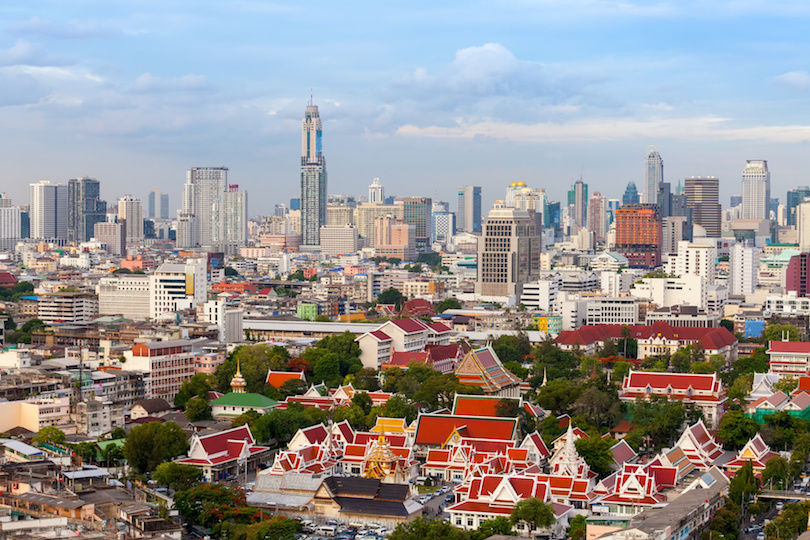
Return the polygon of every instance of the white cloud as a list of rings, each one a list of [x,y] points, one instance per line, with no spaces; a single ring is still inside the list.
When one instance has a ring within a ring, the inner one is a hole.
[[[40,35],[49,37],[73,39],[110,37],[121,33],[120,31],[109,26],[95,21],[88,21],[72,20],[66,23],[56,23],[34,16],[28,21],[10,25],[8,29],[17,34]]]
[[[155,76],[147,72],[138,77],[135,81],[132,90],[137,93],[155,93],[176,92],[197,91],[209,88],[209,82],[207,76],[195,75],[191,74],[179,77],[169,78]]]
[[[788,72],[773,78],[771,81],[780,86],[791,90],[806,91],[810,90],[810,74],[806,71],[791,71],[793,72]]]
[[[15,66],[20,65],[43,66],[53,66],[66,65],[72,62],[64,58],[48,55],[44,47],[40,45],[23,40],[18,40],[13,46],[5,50],[0,50],[0,66]]]

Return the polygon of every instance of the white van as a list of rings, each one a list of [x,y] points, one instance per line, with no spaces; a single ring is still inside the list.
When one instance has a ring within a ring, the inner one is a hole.
[[[334,537],[336,534],[336,527],[328,525],[320,526],[315,530],[315,534],[321,535],[327,537]]]

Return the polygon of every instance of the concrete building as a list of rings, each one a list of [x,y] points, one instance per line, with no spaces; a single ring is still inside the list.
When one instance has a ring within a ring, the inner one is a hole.
[[[587,217],[588,185],[583,182],[581,178],[574,183],[572,190],[569,191],[569,204],[573,209],[573,220],[576,225],[583,227],[587,226]]]
[[[810,296],[810,276],[808,273],[808,265],[810,262],[810,255],[807,251],[791,257],[785,272],[785,285],[784,289],[787,294],[794,293],[797,297],[802,298]]]
[[[432,241],[432,227],[433,223],[432,216],[432,199],[425,197],[407,197],[403,199],[403,222],[414,227],[414,231],[417,251],[420,252],[427,251]]]
[[[433,212],[433,242],[438,242],[442,244],[447,244],[451,242],[452,238],[456,233],[456,215],[451,212]]]
[[[361,238],[367,238],[370,246],[375,246],[381,242],[375,237],[375,222],[376,218],[383,217],[390,215],[395,219],[403,220],[403,205],[373,203],[375,204],[359,204],[355,210],[355,223],[358,229],[358,233]]]
[[[170,320],[176,317],[176,312],[185,309],[189,309],[206,301],[207,291],[206,261],[202,259],[189,259],[183,263],[163,263],[150,277],[150,317],[156,321]]]
[[[12,251],[22,236],[22,212],[20,207],[6,206],[8,207],[0,207],[0,250]]]
[[[75,242],[87,242],[93,237],[95,224],[106,221],[106,215],[107,207],[106,202],[100,199],[100,183],[97,179],[82,178],[68,180],[68,240]]]
[[[98,317],[99,307],[98,297],[94,293],[78,292],[58,292],[39,295],[37,304],[38,308],[37,317],[48,324],[61,323],[88,323]]]
[[[682,241],[678,242],[677,253],[668,259],[665,269],[668,274],[677,276],[692,275],[697,275],[705,278],[707,285],[713,284],[715,279],[717,258],[717,249],[714,239],[710,239],[705,243]]]
[[[797,217],[798,249],[803,252],[810,251],[810,200],[807,200],[800,203],[797,208],[796,213]]]
[[[244,311],[236,308],[228,308],[225,299],[221,298],[217,298],[208,301],[203,304],[203,320],[208,323],[217,325],[219,328],[219,341],[226,343],[234,343],[244,341],[243,329]]]
[[[333,256],[356,253],[359,249],[359,238],[357,228],[352,225],[327,225],[320,228],[320,249],[321,253]]]
[[[644,190],[642,196],[642,203],[657,204],[657,199],[659,187],[663,181],[663,161],[660,155],[654,146],[649,146],[645,161],[645,179]]]
[[[528,212],[505,207],[497,203],[487,217],[483,227],[483,236],[478,247],[478,263],[476,287],[476,294],[486,297],[509,297],[522,295],[522,285],[538,278],[540,269],[541,238],[536,234],[536,227]]]
[[[551,312],[555,310],[560,284],[559,280],[551,278],[541,279],[524,284],[520,298],[520,303],[524,304],[529,311]]]
[[[220,236],[217,246],[227,255],[236,255],[243,246],[247,245],[248,207],[247,191],[239,191],[238,185],[229,185],[221,196],[222,208],[220,214],[221,219]]]
[[[98,298],[100,316],[119,315],[125,318],[135,320],[145,320],[151,316],[150,305],[150,286],[151,278],[147,275],[120,275],[101,278],[96,287]]]
[[[385,199],[384,192],[384,188],[380,182],[380,178],[374,178],[371,185],[369,186],[368,203],[384,203]]]
[[[708,298],[707,285],[703,277],[695,275],[685,275],[675,278],[644,278],[635,283],[630,292],[633,297],[653,303],[658,307],[668,307],[678,305],[688,305],[695,306],[702,311],[708,308]]]
[[[670,216],[662,218],[662,258],[666,259],[670,255],[677,254],[678,243],[688,238],[684,231],[689,226],[687,217],[683,216]],[[691,233],[687,236],[691,237]]]
[[[156,341],[148,343],[136,343],[130,351],[125,351],[124,356],[126,360],[123,368],[130,371],[142,371],[149,375],[146,381],[146,397],[153,398],[162,398],[171,403],[183,384],[195,374],[195,357],[190,340],[182,340]]]
[[[759,248],[738,243],[731,246],[729,261],[729,293],[732,295],[747,295],[754,294],[757,284],[758,270],[760,261],[759,258]],[[788,275],[790,272],[790,264],[788,267]]]
[[[117,223],[107,222],[102,222],[94,224],[94,231],[93,236],[95,240],[105,245],[107,252],[111,255],[124,257],[127,253],[126,228],[126,223],[122,221]]]
[[[604,242],[606,238],[608,224],[607,201],[606,197],[603,197],[600,192],[595,192],[589,201],[588,206],[587,228],[594,233],[597,242]]]
[[[126,195],[118,200],[118,220],[125,224],[127,243],[133,243],[142,242],[144,238],[143,221],[143,211],[141,201],[132,197],[131,195]]]
[[[617,325],[635,325],[639,323],[639,313],[638,304],[635,298],[631,297],[597,297],[588,299],[586,313],[586,325],[606,324]]]

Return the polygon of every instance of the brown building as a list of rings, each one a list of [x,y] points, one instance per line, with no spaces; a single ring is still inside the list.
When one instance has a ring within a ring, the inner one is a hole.
[[[631,204],[620,207],[616,212],[616,241],[615,249],[627,258],[630,267],[655,267],[661,265],[662,223],[658,204]]]

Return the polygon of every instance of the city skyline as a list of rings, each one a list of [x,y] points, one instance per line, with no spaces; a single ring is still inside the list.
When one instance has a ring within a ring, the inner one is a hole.
[[[101,198],[113,202],[149,177],[146,190],[132,195],[146,201],[148,186],[163,185],[173,201],[181,201],[183,172],[191,166],[228,165],[236,181],[253,195],[255,214],[271,213],[273,205],[295,197],[299,165],[295,157],[301,109],[313,89],[328,131],[331,192],[360,194],[375,176],[388,186],[408,185],[402,196],[423,195],[450,202],[458,185],[481,185],[487,210],[512,180],[548,190],[550,200],[563,200],[568,186],[578,177],[610,198],[621,196],[608,188],[631,181],[643,186],[643,149],[654,144],[667,161],[667,180],[673,183],[690,176],[715,176],[721,179],[721,200],[739,191],[739,164],[752,158],[770,161],[773,194],[807,183],[801,149],[810,132],[806,106],[810,82],[805,60],[809,40],[803,34],[810,8],[790,2],[718,2],[694,10],[689,4],[595,3],[448,4],[439,9],[426,3],[395,7],[372,5],[345,6],[242,2],[229,7],[211,3],[169,6],[122,2],[112,5],[91,0],[78,6],[9,2],[0,7],[6,25],[0,29],[0,113],[4,126],[9,196],[21,201],[27,184],[88,176],[106,183]],[[737,29],[757,23],[756,43],[740,38]],[[319,39],[292,30],[306,24]]]

